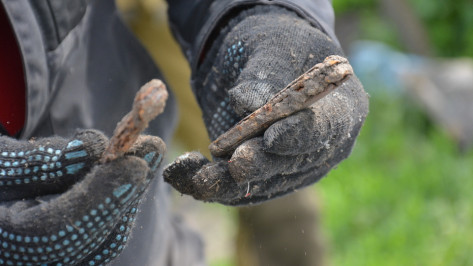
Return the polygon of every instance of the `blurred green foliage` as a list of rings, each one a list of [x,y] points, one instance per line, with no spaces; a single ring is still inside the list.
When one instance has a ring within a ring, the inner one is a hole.
[[[350,11],[359,10],[367,10],[367,9],[372,11],[375,10],[378,4],[378,0],[333,0],[333,6],[335,10],[335,12],[339,14]]]
[[[370,98],[370,113],[351,156],[314,187],[321,196],[323,204],[321,217],[325,233],[329,239],[330,257],[334,265],[473,265],[473,198],[471,194],[473,187],[473,152],[460,154],[454,142],[442,130],[427,119],[423,111],[400,93],[392,94],[380,90]],[[473,56],[473,0],[407,0],[414,12],[421,20],[427,32],[434,55],[444,57]],[[337,16],[357,12],[361,19],[361,39],[376,40],[401,49],[394,26],[379,13],[379,0],[333,0]]]
[[[466,56],[473,57],[473,1],[469,0],[407,0],[414,12],[420,19],[428,34],[429,40],[435,56],[450,57]],[[360,37],[366,39],[378,40],[399,48],[396,37],[396,33],[393,28],[393,25],[383,17],[378,8],[380,0],[333,0],[333,5],[338,17],[347,13],[356,12],[360,13],[362,33]]]
[[[471,253],[473,246],[473,200],[471,193],[473,186],[473,153],[462,155],[458,152],[455,144],[437,127],[429,122],[418,108],[401,95],[376,94],[370,101],[370,113],[360,135],[351,157],[334,170],[314,187],[321,196],[323,206],[321,215],[325,234],[329,238],[330,259],[336,265],[473,265],[473,257]]]
[[[453,1],[445,0],[409,0],[415,11],[423,21],[429,35],[432,46],[435,50],[436,54],[440,56],[473,56],[473,1],[469,0],[457,0]]]

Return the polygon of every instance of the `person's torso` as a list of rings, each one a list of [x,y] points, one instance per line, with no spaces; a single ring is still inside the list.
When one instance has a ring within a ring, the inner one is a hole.
[[[10,21],[21,52],[26,85],[26,110],[25,123],[20,139],[53,135],[70,136],[79,128],[91,128],[100,130],[110,137],[118,121],[130,110],[136,91],[145,83],[154,78],[162,78],[155,64],[144,49],[123,24],[112,0],[89,1],[83,0],[52,0],[36,1],[0,0]],[[170,222],[166,201],[167,194],[162,180],[159,175],[149,188],[148,195],[141,207],[142,211],[138,214],[135,228],[127,246],[113,265],[147,265],[151,257],[166,258],[168,236],[166,227]],[[164,112],[154,121],[150,123],[147,133],[169,140],[175,124],[175,109],[174,98],[171,92]]]

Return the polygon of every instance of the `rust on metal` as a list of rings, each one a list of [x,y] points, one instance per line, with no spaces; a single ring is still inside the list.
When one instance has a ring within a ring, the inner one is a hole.
[[[211,143],[209,147],[211,154],[217,157],[224,156],[232,153],[244,141],[261,134],[264,130],[277,121],[308,107],[331,92],[349,78],[353,74],[353,70],[347,59],[340,56],[333,55],[328,57],[321,63],[314,66],[279,92],[264,105],[242,120]]]
[[[101,160],[102,163],[108,162],[116,159],[124,155],[136,141],[142,131],[147,128],[150,121],[164,111],[166,101],[168,97],[168,93],[164,84],[160,79],[154,79],[141,87],[137,93],[134,100],[132,110],[122,118],[122,120],[118,123],[110,140],[109,145],[103,154]]]

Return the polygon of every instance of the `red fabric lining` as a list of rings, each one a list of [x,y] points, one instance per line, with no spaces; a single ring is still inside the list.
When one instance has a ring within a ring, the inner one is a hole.
[[[0,7],[0,92],[0,122],[10,135],[14,136],[20,132],[24,125],[25,119],[26,100],[25,96],[26,92],[24,74],[21,55],[19,47],[7,16],[3,7]]]

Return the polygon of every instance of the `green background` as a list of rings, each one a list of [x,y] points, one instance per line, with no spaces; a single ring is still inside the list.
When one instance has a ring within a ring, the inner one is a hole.
[[[441,128],[428,119],[422,110],[401,93],[396,94],[386,92],[381,88],[365,88],[378,93],[371,93],[370,112],[351,157],[312,188],[321,196],[323,230],[329,242],[329,260],[332,265],[473,265],[473,152],[461,154],[456,145]],[[473,53],[473,1],[465,0],[452,1],[442,0],[406,0],[426,32],[433,57],[471,57]],[[379,0],[333,0],[338,18],[354,12],[359,14],[361,22],[359,38],[380,41],[401,51],[405,49],[393,24],[383,16],[379,9]]]

